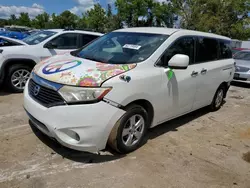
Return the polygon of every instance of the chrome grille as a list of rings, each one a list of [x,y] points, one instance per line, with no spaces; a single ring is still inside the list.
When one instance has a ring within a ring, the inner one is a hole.
[[[30,79],[28,87],[29,95],[35,100],[42,105],[46,107],[49,107],[61,105],[65,105],[65,102],[58,92],[54,90],[40,85],[35,82],[31,79]]]

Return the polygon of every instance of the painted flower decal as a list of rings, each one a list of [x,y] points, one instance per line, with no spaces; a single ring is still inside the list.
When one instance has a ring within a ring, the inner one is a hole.
[[[100,71],[106,71],[113,70],[118,68],[119,70],[119,65],[106,64],[102,63],[104,64],[97,64],[97,70]]]
[[[107,72],[107,77],[109,78],[122,73],[125,71],[118,69],[115,70],[112,70]]]
[[[81,86],[98,86],[98,84],[96,80],[92,77],[91,76],[88,76],[81,78],[79,81],[78,85]]]

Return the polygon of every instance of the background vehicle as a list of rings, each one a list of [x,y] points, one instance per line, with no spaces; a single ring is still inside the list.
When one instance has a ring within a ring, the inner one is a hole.
[[[232,50],[233,56],[238,52],[245,50],[249,50],[246,48],[233,48]]]
[[[250,81],[250,50],[244,50],[235,54],[234,57],[236,64],[236,71],[234,75],[234,80],[239,81]]]
[[[118,152],[127,153],[137,149],[141,144],[148,128],[156,126],[169,120],[206,106],[210,106],[213,111],[218,110],[221,106],[232,81],[234,72],[234,65],[229,38],[212,34],[193,31],[162,28],[128,28],[112,32],[99,38],[83,48],[66,55],[55,56],[37,65],[34,70],[24,93],[24,106],[31,120],[36,127],[49,136],[54,138],[63,145],[74,149],[93,152],[104,149],[107,143]]]
[[[38,32],[28,37],[21,41],[8,39],[8,42],[14,45],[8,46],[0,47],[0,81],[3,81],[10,90],[14,92],[22,92],[33,68],[35,64],[46,58],[50,57],[54,55],[66,53],[79,48],[90,42],[103,34],[99,33],[91,32],[84,31],[74,30],[67,30],[57,29],[55,30],[46,30]]]
[[[21,40],[9,38],[9,37],[0,36],[0,49],[7,46],[13,46],[22,45],[26,45],[26,43]]]
[[[0,32],[0,36],[4,36],[7,37],[21,40],[27,37],[28,35],[29,37],[29,34],[25,32],[11,31],[8,30]]]

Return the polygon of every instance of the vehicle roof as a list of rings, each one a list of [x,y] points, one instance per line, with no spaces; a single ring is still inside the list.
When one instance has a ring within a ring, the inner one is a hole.
[[[227,40],[231,40],[230,38],[223,36],[211,33],[202,32],[190,30],[180,29],[169,28],[159,27],[136,27],[134,28],[125,28],[114,31],[117,32],[132,32],[145,33],[160,34],[171,35],[178,32],[179,33],[189,35],[201,36],[212,37]]]
[[[80,33],[92,35],[102,36],[104,34],[101,33],[89,31],[79,30],[72,30],[58,29],[47,29],[47,31],[51,31],[59,33],[66,32],[76,33]]]

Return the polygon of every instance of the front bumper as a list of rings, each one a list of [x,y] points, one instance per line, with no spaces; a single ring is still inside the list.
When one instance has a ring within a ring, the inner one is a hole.
[[[234,76],[234,80],[239,81],[237,80],[242,81],[250,81],[250,72],[249,71],[247,72],[235,72]]]
[[[105,149],[108,138],[110,133],[112,129],[115,124],[125,112],[124,110],[117,108],[106,103],[102,101],[98,103],[93,104],[73,105],[57,106],[49,108],[44,107],[31,98],[28,93],[28,87],[26,87],[24,93],[24,107],[28,114],[32,123],[40,130],[44,133],[50,137],[55,138],[58,142],[67,147],[73,149],[82,151],[93,152],[99,151]],[[77,134],[77,139],[71,136],[70,137],[71,133]]]

